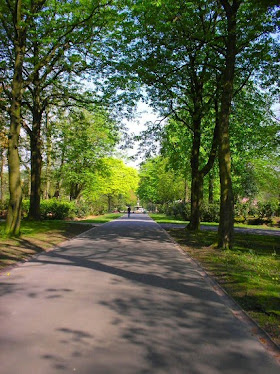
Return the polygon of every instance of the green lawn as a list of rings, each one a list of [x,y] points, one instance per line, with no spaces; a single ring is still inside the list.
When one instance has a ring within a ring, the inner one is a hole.
[[[182,224],[188,224],[189,222],[190,221],[185,221],[181,219],[175,219],[174,217],[165,215],[165,214],[154,213],[150,213],[149,216],[154,220],[159,223],[163,223]],[[245,228],[258,229],[275,230],[279,230],[279,228],[272,227],[265,225],[249,225],[241,223],[236,223],[235,222],[234,227]],[[201,222],[202,225],[211,226],[218,226],[218,222]]]
[[[32,236],[49,231],[54,230],[64,230],[67,226],[67,225],[71,224],[71,221],[54,220],[34,221],[22,220],[21,225],[21,236]],[[84,219],[74,222],[77,223],[105,223],[120,217],[124,214],[118,213],[109,213],[103,215],[91,217],[90,219]],[[5,222],[0,222],[0,241],[6,239],[5,232]]]
[[[123,213],[109,213],[104,215],[96,216],[91,218],[85,219],[80,220],[79,222],[92,223],[104,223],[109,222],[122,216],[123,216]]]
[[[36,221],[30,221],[22,220],[21,225],[21,236],[33,236],[37,234],[44,233],[48,231],[55,230],[64,230],[68,223],[67,221],[54,220]],[[5,222],[0,222],[0,242],[2,239],[2,241],[6,239],[5,232]]]

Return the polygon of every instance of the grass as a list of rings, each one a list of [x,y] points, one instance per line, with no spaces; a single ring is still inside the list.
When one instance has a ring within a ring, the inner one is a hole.
[[[91,228],[93,223],[106,223],[122,215],[123,214],[106,214],[106,215],[94,217],[90,219],[78,221],[74,224],[70,221],[51,220],[39,221],[29,221],[23,220],[21,224],[21,234],[19,238],[9,238],[5,236],[5,222],[0,222],[0,270],[4,271],[6,267],[14,265],[18,262],[28,260],[32,255],[44,251],[48,251],[60,243],[77,235]]]
[[[109,213],[99,216],[93,216],[89,217],[86,219],[79,220],[79,222],[90,223],[104,223],[109,222],[122,216],[123,216],[123,213]]]
[[[190,221],[185,221],[181,219],[175,219],[174,217],[163,214],[155,213],[157,214],[149,214],[150,217],[154,220],[159,223],[182,224],[186,224],[186,226],[189,222]],[[256,229],[275,230],[279,230],[279,228],[265,225],[252,225],[241,223],[236,223],[235,222],[234,227],[245,228]],[[202,225],[209,226],[218,226],[218,222],[201,222]]]
[[[222,286],[261,327],[269,334],[276,344],[280,345],[280,247],[279,238],[271,236],[246,234],[240,233],[235,235],[235,245],[234,250],[228,251],[223,251],[216,248],[212,245],[216,240],[216,233],[207,231],[192,233],[184,229],[175,228],[168,231],[184,250],[199,262],[205,270],[213,276]]]
[[[154,213],[150,213],[149,216],[154,220],[159,223],[167,223],[184,224],[188,224],[189,222],[190,221],[186,221],[179,219],[174,219],[174,217],[165,215],[165,214]]]

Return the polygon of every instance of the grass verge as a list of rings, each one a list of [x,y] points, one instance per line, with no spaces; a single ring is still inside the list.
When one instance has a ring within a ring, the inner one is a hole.
[[[271,337],[276,344],[280,345],[280,247],[279,238],[264,235],[240,234],[235,234],[235,246],[234,250],[228,251],[224,251],[217,249],[212,245],[216,240],[216,233],[207,231],[192,233],[184,229],[175,228],[168,231],[171,236],[179,243],[183,250],[189,254],[200,263],[202,267],[218,281],[221,285],[241,306]]]
[[[27,260],[34,254],[50,250],[55,246],[64,241],[70,239],[91,228],[93,223],[105,223],[122,215],[120,214],[107,214],[103,216],[93,217],[87,220],[77,221],[76,220],[74,225],[72,222],[55,220],[35,221],[22,221],[21,228],[21,236],[18,238],[9,238],[5,237],[5,222],[0,222],[0,270],[4,271],[6,267],[14,265],[18,262]]]
[[[109,222],[122,216],[123,216],[123,213],[109,213],[101,216],[91,216],[84,219],[79,220],[79,222],[90,223],[104,223]]]
[[[185,221],[181,219],[175,219],[174,217],[163,214],[155,213],[157,214],[150,213],[149,216],[157,222],[160,223],[184,224],[188,225],[189,221]],[[245,228],[257,229],[274,230],[279,230],[279,227],[273,227],[266,225],[251,225],[240,223],[236,223],[235,222],[234,227]],[[218,226],[218,222],[201,222],[202,225],[211,226]]]

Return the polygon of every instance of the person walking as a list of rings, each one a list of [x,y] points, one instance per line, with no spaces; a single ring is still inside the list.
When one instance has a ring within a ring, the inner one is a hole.
[[[127,210],[128,214],[128,218],[130,218],[130,216],[131,210],[130,205]]]

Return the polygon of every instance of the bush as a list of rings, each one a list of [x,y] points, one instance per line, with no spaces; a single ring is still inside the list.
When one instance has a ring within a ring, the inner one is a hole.
[[[80,218],[85,217],[93,213],[93,210],[91,205],[87,202],[83,201],[79,201],[79,202],[72,203],[70,204],[74,204],[75,207],[74,212],[76,216]]]
[[[58,200],[54,198],[55,199],[46,200],[42,200],[40,205],[41,211],[41,218],[44,219],[56,219],[61,220],[67,218],[74,218],[76,214],[76,208],[75,203],[71,202],[63,201]]]
[[[211,204],[202,204],[201,211],[201,221],[204,222],[219,222],[219,219],[220,207],[219,203],[213,203]]]
[[[6,201],[0,202],[0,218],[5,218],[7,214],[8,204],[8,200]]]
[[[190,219],[190,214],[191,210],[190,207],[190,203],[177,202],[170,205],[167,205],[164,212],[166,215],[171,216],[177,219],[181,219],[186,221]]]
[[[23,200],[22,203],[22,215],[23,217],[27,217],[28,215],[29,210],[30,202],[29,200]]]
[[[274,216],[276,216],[280,213],[279,210],[279,202],[274,200],[270,201],[264,202],[258,202],[258,212],[259,218],[266,218],[270,219]]]
[[[237,201],[234,207],[234,213],[235,217],[243,218],[242,219],[243,221],[247,221],[249,214],[251,205],[249,200],[247,201]]]

